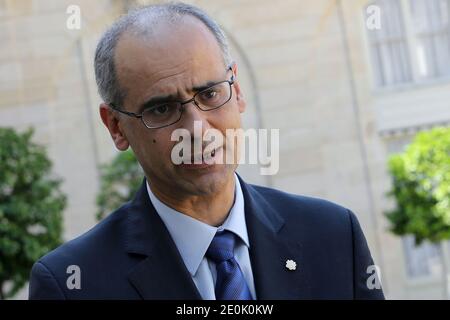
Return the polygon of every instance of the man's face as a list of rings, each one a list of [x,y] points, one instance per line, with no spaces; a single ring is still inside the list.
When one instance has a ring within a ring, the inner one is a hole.
[[[191,98],[196,92],[193,88],[203,87],[208,84],[228,80],[236,73],[236,67],[227,71],[219,46],[212,33],[199,21],[190,17],[185,17],[175,25],[162,24],[158,26],[153,35],[146,38],[125,34],[120,38],[116,48],[115,63],[120,87],[127,93],[122,106],[124,110],[140,114],[148,106],[147,101],[156,97],[168,97],[168,101],[185,101]],[[205,112],[199,109],[192,103],[186,104],[180,121],[167,127],[156,129],[147,129],[140,120],[112,111],[104,105],[101,106],[101,115],[111,134],[118,149],[125,150],[131,146],[145,172],[150,184],[161,192],[170,192],[176,196],[206,195],[218,192],[231,180],[238,164],[214,164],[209,166],[199,165],[184,166],[174,164],[171,159],[172,148],[178,141],[171,141],[171,135],[174,130],[181,128],[187,129],[194,138],[194,121],[201,121],[203,133],[209,129],[218,129],[225,137],[226,129],[237,129],[241,127],[241,114],[246,107],[240,91],[239,85],[236,81],[231,88],[232,92],[231,100],[218,109]],[[216,153],[215,157],[223,157],[228,149],[225,138],[223,148]]]

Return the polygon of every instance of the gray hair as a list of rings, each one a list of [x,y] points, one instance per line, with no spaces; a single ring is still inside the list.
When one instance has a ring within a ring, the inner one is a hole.
[[[130,12],[119,19],[104,33],[99,42],[96,49],[94,63],[95,75],[99,93],[104,102],[109,103],[122,104],[126,94],[119,86],[116,73],[114,57],[115,53],[115,48],[121,35],[126,31],[130,31],[139,36],[144,36],[151,33],[154,25],[162,21],[174,23],[184,16],[188,15],[198,19],[212,32],[216,39],[221,50],[225,66],[231,65],[232,61],[226,36],[220,26],[203,10],[195,6],[179,2],[168,3],[139,7]]]

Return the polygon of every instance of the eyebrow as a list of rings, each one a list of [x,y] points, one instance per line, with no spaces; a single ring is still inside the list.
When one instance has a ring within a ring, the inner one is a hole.
[[[173,102],[177,101],[182,102],[176,95],[166,95],[162,96],[156,96],[151,98],[142,104],[139,107],[137,112],[140,113],[149,108],[155,105],[167,102]],[[194,86],[191,91],[195,92],[196,93],[206,89],[216,84],[223,82],[224,81],[208,81],[208,82],[202,85],[198,86]]]

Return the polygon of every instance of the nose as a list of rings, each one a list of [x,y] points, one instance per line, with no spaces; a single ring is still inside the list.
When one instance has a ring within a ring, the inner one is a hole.
[[[212,128],[208,120],[208,116],[209,116],[208,112],[203,111],[198,108],[194,101],[188,103],[183,105],[183,112],[182,116],[180,120],[180,127],[187,129],[190,132],[191,136],[194,136],[194,130],[196,121],[198,127],[198,122],[201,122],[202,132],[201,131],[202,136],[207,129]]]

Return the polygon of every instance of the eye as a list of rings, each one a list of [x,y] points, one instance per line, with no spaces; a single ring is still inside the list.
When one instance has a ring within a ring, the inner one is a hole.
[[[215,89],[210,89],[201,93],[201,98],[204,100],[212,100],[217,97],[218,93]]]
[[[154,115],[160,116],[158,115],[164,115],[170,112],[170,106],[167,104],[163,104],[161,105],[160,105],[150,108],[149,111],[150,112]]]

